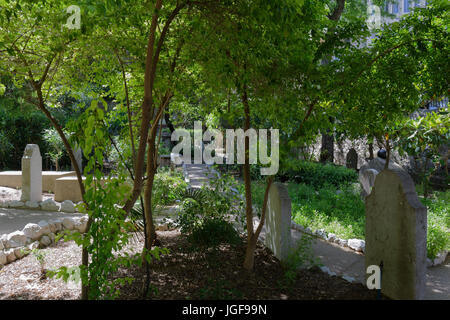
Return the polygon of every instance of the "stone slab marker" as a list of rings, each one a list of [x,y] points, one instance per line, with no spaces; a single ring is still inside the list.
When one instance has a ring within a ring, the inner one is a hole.
[[[383,264],[381,282],[381,292],[392,299],[422,299],[425,291],[426,267],[427,208],[422,205],[417,196],[412,178],[403,170],[393,169],[384,170],[376,176],[375,183],[371,193],[366,198],[365,262],[366,266]]]
[[[346,156],[346,167],[352,169],[357,170],[358,160],[358,155],[355,149],[353,148],[351,148],[348,152]]]
[[[83,171],[82,164],[82,152],[81,148],[78,148],[74,149],[74,156],[79,168],[82,174]],[[73,166],[73,164],[71,164],[71,169],[72,171],[75,170]]]
[[[42,201],[42,159],[38,145],[32,144],[28,144],[25,149],[24,154],[22,158],[22,190],[21,201]]]
[[[280,261],[286,259],[290,252],[291,244],[291,200],[288,194],[287,188],[282,184],[274,182],[271,186],[269,190],[268,202],[266,216],[265,227],[266,229],[265,244],[274,254]]]

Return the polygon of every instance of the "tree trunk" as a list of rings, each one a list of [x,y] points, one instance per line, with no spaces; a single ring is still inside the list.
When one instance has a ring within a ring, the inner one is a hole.
[[[156,239],[156,235],[155,228],[153,221],[152,210],[152,191],[155,173],[156,173],[156,164],[154,160],[154,147],[149,146],[147,154],[148,159],[147,170],[147,181],[145,186],[144,197],[145,218],[146,222],[146,230],[147,238],[145,239],[146,243],[146,248],[151,249]]]
[[[254,263],[254,253],[256,241],[254,241],[253,220],[252,200],[251,193],[251,178],[250,174],[249,151],[249,139],[246,135],[245,140],[245,162],[243,166],[243,173],[245,189],[246,209],[247,238],[248,243],[247,244],[246,254],[244,264],[244,268],[248,270],[252,270]],[[246,132],[250,127],[250,111],[248,102],[247,89],[245,85],[244,87],[241,99],[244,107],[245,120],[244,121],[244,131]]]
[[[369,143],[369,160],[373,160],[374,158],[374,154],[373,143]]]

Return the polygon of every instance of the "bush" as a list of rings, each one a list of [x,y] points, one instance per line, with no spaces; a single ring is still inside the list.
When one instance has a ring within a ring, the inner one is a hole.
[[[182,196],[183,201],[179,212],[177,222],[181,229],[181,232],[185,234],[189,234],[208,220],[225,220],[226,214],[230,212],[231,204],[227,198],[227,197],[219,193],[214,192],[206,188],[200,189],[188,189]]]
[[[448,204],[450,200],[450,190],[445,192],[435,192],[430,199],[421,199],[423,203],[427,208],[428,231],[427,232],[427,255],[430,259],[434,259],[436,255],[444,250],[450,250],[450,210]]]
[[[331,164],[325,164],[296,160],[288,160],[285,165],[284,168],[280,169],[279,175],[280,181],[287,181],[301,183],[314,186],[318,188],[322,187],[327,184],[331,184],[337,187],[343,184],[346,184],[358,181],[358,175],[356,171],[344,167]]]
[[[186,189],[188,185],[184,180],[182,172],[178,171],[172,171],[167,168],[159,168],[154,181],[152,199],[152,206],[161,205],[169,205],[174,203],[183,193]]]
[[[182,204],[178,214],[177,224],[180,226],[182,234],[188,235],[188,239],[194,244],[198,246],[202,245],[208,247],[215,246],[224,242],[232,244],[237,244],[238,233],[230,221],[242,222],[243,212],[242,200],[239,196],[239,192],[234,188],[236,181],[230,176],[224,175],[219,178],[211,178],[209,187],[204,186],[200,189],[187,189],[181,197]]]
[[[230,223],[224,220],[220,219],[206,219],[199,225],[195,226],[192,232],[189,236],[189,241],[193,244],[197,246],[216,247],[223,243],[225,243],[233,245],[237,245],[241,243],[241,239],[238,233]]]

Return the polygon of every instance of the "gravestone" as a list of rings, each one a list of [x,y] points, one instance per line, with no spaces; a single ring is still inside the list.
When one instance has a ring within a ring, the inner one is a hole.
[[[365,258],[366,268],[372,265],[383,265],[381,273],[381,290],[383,294],[393,299],[422,299],[425,291],[426,267],[427,208],[422,205],[417,196],[412,178],[403,169],[384,170],[376,176],[375,183],[371,193],[366,197]]]
[[[358,155],[355,149],[353,148],[351,148],[348,152],[346,156],[346,167],[352,169],[357,170],[358,159]]]
[[[42,159],[38,145],[32,144],[28,144],[25,149],[24,154],[22,158],[22,190],[21,201],[42,201]]]
[[[363,199],[370,194],[375,181],[375,177],[382,171],[383,171],[386,163],[386,160],[380,157],[378,157],[361,166],[359,173],[359,181],[361,185],[361,195]],[[402,167],[397,164],[391,160],[389,163],[389,169],[396,170],[403,170]]]
[[[80,170],[80,172],[83,172],[82,163],[82,152],[81,148],[77,148],[75,149],[74,150],[74,156]],[[73,164],[71,164],[71,169],[72,171],[75,170],[73,166]]]
[[[291,201],[286,186],[280,183],[273,183],[269,190],[265,226],[266,229],[265,244],[274,254],[280,261],[285,260],[289,254],[291,246]]]

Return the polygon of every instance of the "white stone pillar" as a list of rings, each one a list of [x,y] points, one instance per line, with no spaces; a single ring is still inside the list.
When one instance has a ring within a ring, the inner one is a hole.
[[[22,190],[21,201],[42,201],[42,159],[38,145],[32,144],[28,144],[25,149],[24,154],[22,158]]]

